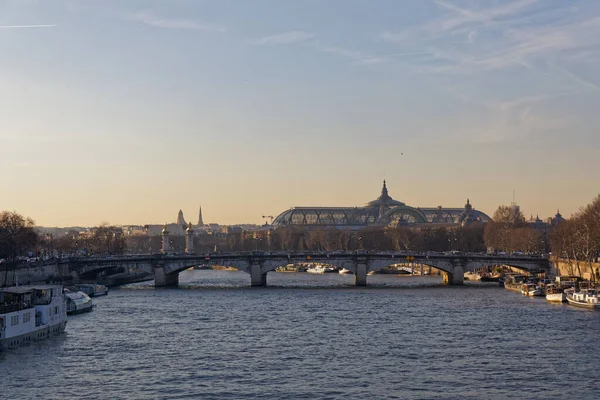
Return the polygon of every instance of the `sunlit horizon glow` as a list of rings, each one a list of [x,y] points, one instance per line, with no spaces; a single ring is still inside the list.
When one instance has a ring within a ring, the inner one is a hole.
[[[201,204],[205,221],[223,224],[264,223],[263,215],[275,216],[293,206],[360,206],[378,196],[385,177],[392,197],[414,207],[462,207],[469,197],[474,207],[491,216],[499,204],[511,204],[514,192],[524,214],[548,218],[559,209],[566,218],[600,193],[600,136],[597,131],[600,99],[600,4],[592,0],[481,0],[421,0],[364,2],[335,0],[325,2],[235,1],[148,1],[142,2],[109,0],[98,2],[0,0],[0,195],[0,210],[17,211],[44,226],[93,226],[105,221],[114,224],[145,224],[174,222],[180,208],[193,224]]]

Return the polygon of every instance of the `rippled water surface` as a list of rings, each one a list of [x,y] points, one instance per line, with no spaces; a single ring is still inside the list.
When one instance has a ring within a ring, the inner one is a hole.
[[[368,288],[352,288],[353,277],[334,274],[318,276],[299,273],[268,273],[268,288],[249,288],[249,275],[239,272],[215,271],[186,271],[180,275],[181,289],[152,289],[147,283],[110,291],[108,296],[94,299],[97,305],[95,312],[69,317],[66,333],[42,342],[0,353],[0,399],[52,399],[75,398],[100,399],[167,399],[196,398],[209,399],[303,399],[553,399],[561,398],[600,399],[600,313],[546,302],[540,298],[527,298],[492,285],[440,286],[440,277],[371,276]]]

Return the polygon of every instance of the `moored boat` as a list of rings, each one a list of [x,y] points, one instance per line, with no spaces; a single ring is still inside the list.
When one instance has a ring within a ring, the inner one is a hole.
[[[93,310],[93,303],[90,297],[85,293],[80,291],[76,292],[69,291],[65,293],[65,295],[67,300],[66,311],[68,315],[72,315],[82,313],[89,312]]]
[[[480,282],[499,282],[500,280],[503,276],[502,274],[491,274],[485,273],[487,274],[481,274]]]
[[[524,285],[523,283],[521,290],[521,294],[529,296],[542,296],[543,292],[542,288],[538,286],[534,283],[525,283]]]
[[[91,297],[106,295],[108,294],[108,289],[105,285],[97,284],[79,284],[74,286],[74,291],[79,291],[84,293]]]
[[[301,267],[297,265],[293,264],[289,264],[282,266],[275,269],[276,272],[304,272],[300,270]]]
[[[479,281],[481,280],[481,276],[478,273],[469,271],[469,272],[464,273],[464,280],[475,281]]]
[[[555,285],[551,284],[546,286],[546,300],[550,302],[565,302],[566,300],[566,296],[567,296],[563,289],[560,288]]]
[[[332,273],[338,272],[338,269],[334,267],[330,267],[321,265],[318,265],[310,267],[306,270],[306,272],[315,274],[319,274]]]
[[[504,280],[504,284],[503,285],[505,289],[518,292],[521,292],[522,287],[524,282],[527,277],[526,275],[506,275]]]
[[[64,331],[67,321],[65,298],[62,286],[56,285],[42,285],[38,286],[25,286],[0,289],[0,350],[7,348],[12,348],[35,341],[45,339],[51,335]]]
[[[599,296],[597,289],[582,289],[579,291],[570,291],[567,295],[567,300],[569,304],[580,307],[591,308],[596,309],[600,309]]]
[[[395,265],[390,265],[392,266],[387,266],[382,268],[376,273],[381,274],[385,274],[398,275],[402,274],[403,275],[410,274],[410,272],[404,270]],[[424,271],[423,275],[426,275],[426,271]],[[414,271],[417,272],[419,271]]]

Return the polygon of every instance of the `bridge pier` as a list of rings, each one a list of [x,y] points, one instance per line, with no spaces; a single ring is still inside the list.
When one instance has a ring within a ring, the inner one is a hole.
[[[452,265],[453,265],[452,272],[446,272],[443,277],[444,283],[448,285],[464,285],[464,277],[465,269],[462,262],[453,262]]]
[[[165,273],[164,266],[154,266],[155,287],[174,286],[178,286],[178,282],[179,274],[177,273],[173,273],[169,274]]]
[[[367,267],[366,263],[360,262],[357,265],[355,276],[355,286],[367,286]]]
[[[251,287],[255,287],[266,286],[267,282],[266,277],[267,277],[267,273],[262,273],[260,264],[254,262],[251,266]]]

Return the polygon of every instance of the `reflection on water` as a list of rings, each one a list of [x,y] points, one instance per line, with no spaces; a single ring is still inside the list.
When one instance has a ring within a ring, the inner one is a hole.
[[[65,335],[0,354],[1,397],[9,399],[82,397],[95,399],[200,398],[206,399],[357,398],[475,399],[488,398],[545,399],[571,397],[600,399],[597,377],[599,346],[600,313],[548,303],[503,290],[494,285],[441,286],[441,277],[368,276],[368,288],[353,288],[353,276],[336,274],[268,273],[268,288],[249,288],[249,275],[241,272],[217,271],[184,271],[180,276],[181,289],[153,289],[149,283],[135,284],[95,299],[96,311],[69,318]]]

